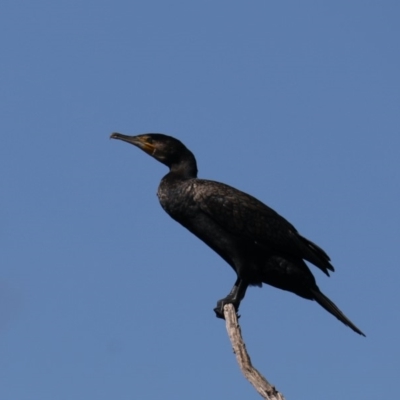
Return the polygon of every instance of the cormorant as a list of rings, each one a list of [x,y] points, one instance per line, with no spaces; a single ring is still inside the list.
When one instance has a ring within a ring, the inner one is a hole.
[[[339,309],[336,305],[321,292],[317,285],[314,277],[304,260],[312,263],[329,276],[329,271],[334,271],[328,255],[317,245],[300,235],[294,227],[276,212],[255,198],[226,184],[197,178],[197,164],[193,153],[181,142],[173,137],[156,133],[129,136],[113,132],[110,137],[131,143],[168,167],[170,171],[162,178],[157,194],[162,207],[169,215],[204,242],[227,262],[237,274],[237,279],[230,293],[224,298],[218,301],[214,310],[217,317],[224,318],[223,308],[225,304],[233,304],[237,312],[248,286],[260,286],[264,283],[296,294],[301,297],[315,301],[346,325],[359,334],[365,336]]]

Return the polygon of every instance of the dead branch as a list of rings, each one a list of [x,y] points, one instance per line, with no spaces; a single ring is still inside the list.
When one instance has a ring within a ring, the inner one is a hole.
[[[227,331],[238,363],[241,370],[245,377],[263,398],[269,400],[285,400],[284,396],[275,389],[253,366],[246,350],[246,347],[241,334],[241,329],[237,317],[236,312],[232,304],[228,304],[224,306],[224,313]]]

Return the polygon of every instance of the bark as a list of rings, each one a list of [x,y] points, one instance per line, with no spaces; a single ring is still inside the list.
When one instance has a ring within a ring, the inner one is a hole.
[[[259,373],[258,370],[253,367],[241,334],[241,330],[235,310],[232,304],[228,304],[224,306],[224,313],[228,335],[230,340],[240,368],[245,377],[253,386],[256,390],[264,399],[271,400],[285,400],[284,396],[279,392],[266,380],[264,376]]]

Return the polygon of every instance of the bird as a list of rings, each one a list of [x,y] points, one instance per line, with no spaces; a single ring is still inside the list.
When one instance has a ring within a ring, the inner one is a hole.
[[[309,300],[313,300],[358,334],[365,336],[319,288],[313,275],[305,261],[317,267],[328,276],[334,269],[326,252],[317,245],[299,234],[295,227],[271,208],[254,197],[224,183],[198,178],[197,162],[193,153],[178,139],[161,133],[148,133],[132,136],[115,132],[109,137],[132,144],[169,168],[169,172],[161,180],[157,193],[162,208],[176,221],[205,243],[229,264],[236,274],[236,280],[229,294],[218,302],[214,310],[217,317],[224,319],[224,305],[232,304],[237,312],[249,286],[261,286],[265,284],[290,292]]]

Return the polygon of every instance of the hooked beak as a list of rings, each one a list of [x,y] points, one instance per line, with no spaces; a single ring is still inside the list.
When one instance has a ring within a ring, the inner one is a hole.
[[[138,147],[147,153],[151,155],[153,155],[156,149],[152,144],[148,143],[146,139],[146,135],[132,136],[128,136],[115,132],[110,135],[111,140],[112,139],[116,139],[124,141],[134,145]]]

